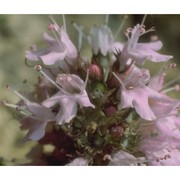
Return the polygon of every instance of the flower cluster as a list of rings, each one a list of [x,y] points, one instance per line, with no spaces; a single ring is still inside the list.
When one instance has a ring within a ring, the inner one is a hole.
[[[33,92],[33,97],[29,100],[20,94],[10,86],[7,87],[22,99],[16,105],[3,101],[3,105],[15,108],[20,114],[21,130],[29,130],[22,142],[33,140],[38,142],[36,148],[40,149],[35,157],[31,154],[32,164],[37,165],[129,165],[137,166],[138,165],[180,165],[180,129],[180,119],[179,114],[180,104],[180,100],[174,99],[169,96],[168,92],[174,90],[179,91],[180,87],[173,81],[165,84],[164,80],[168,71],[175,68],[175,64],[172,63],[163,67],[156,75],[151,76],[150,71],[144,67],[145,61],[150,61],[154,63],[167,62],[174,57],[162,54],[158,52],[164,44],[159,40],[146,43],[140,43],[139,38],[146,33],[154,31],[154,27],[146,31],[144,24],[144,18],[142,23],[126,30],[125,34],[127,41],[123,43],[116,40],[107,24],[103,25],[94,25],[87,36],[75,22],[73,24],[77,31],[79,36],[79,47],[76,48],[69,36],[64,26],[59,27],[52,17],[52,23],[47,26],[53,37],[45,33],[43,38],[48,45],[46,49],[37,50],[36,48],[26,51],[26,62],[35,63],[34,69],[40,73],[39,80]],[[92,52],[92,57],[88,62],[85,58],[81,56],[81,51],[83,40],[87,40],[89,44],[89,48]],[[49,145],[52,147],[50,152],[44,151],[43,147]]]

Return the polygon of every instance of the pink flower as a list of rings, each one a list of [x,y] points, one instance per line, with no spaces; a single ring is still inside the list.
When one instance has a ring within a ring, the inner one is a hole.
[[[127,42],[124,46],[122,50],[122,52],[120,60],[122,65],[125,65],[129,58],[133,59],[136,63],[137,64],[144,64],[144,62],[146,59],[153,62],[163,62],[167,61],[172,58],[172,56],[164,55],[157,53],[156,51],[160,50],[162,47],[162,43],[163,42],[159,41],[148,43],[138,43],[139,37],[145,33],[150,32],[148,31],[153,31],[153,29],[151,29],[147,31],[145,31],[144,27],[141,25],[137,24],[133,29],[130,29],[130,27],[126,33],[127,38],[128,36],[128,40]],[[128,35],[131,34],[131,36]]]
[[[155,114],[153,112],[150,107],[149,102],[149,98],[152,97],[157,96],[157,93],[152,90],[145,85],[144,85],[149,79],[149,74],[148,70],[143,69],[141,70],[137,68],[134,68],[133,72],[130,73],[122,83],[121,85],[122,85],[120,92],[120,98],[121,100],[119,106],[120,109],[132,107],[134,107],[137,113],[144,119],[148,120],[152,120],[156,118]]]
[[[42,60],[42,62],[46,65],[53,65],[55,64],[61,68],[66,71],[69,70],[69,66],[71,66],[75,65],[77,57],[77,51],[74,45],[71,41],[68,35],[65,31],[63,27],[59,28],[57,25],[55,29],[54,27],[54,32],[58,34],[57,35],[56,39],[55,39],[51,37],[47,34],[45,32],[44,37],[44,39],[49,46],[50,47],[41,50],[35,51],[26,51],[26,58],[32,61],[37,61]]]
[[[60,106],[59,112],[58,112],[56,116],[56,120],[57,124],[61,124],[68,123],[72,120],[72,118],[76,116],[77,110],[77,106],[79,103],[80,107],[90,107],[95,108],[95,106],[91,103],[89,99],[86,91],[85,88],[86,85],[83,80],[76,75],[74,74],[59,74],[56,81],[57,81],[57,85],[58,83],[62,89],[62,90],[57,93],[48,99],[42,102],[42,105],[49,108],[55,105],[55,104],[59,104]]]
[[[142,118],[146,120],[154,120],[163,115],[163,116],[169,113],[174,108],[179,104],[179,101],[175,100],[172,99],[167,96],[148,87],[146,84],[148,84],[150,78],[149,71],[145,69],[139,69],[135,66],[134,68],[132,67],[133,70],[126,76],[125,77],[123,81],[122,81],[118,78],[121,84],[120,95],[120,100],[119,109],[134,107],[136,111],[141,117]]]
[[[145,121],[141,129],[141,140],[139,144],[140,150],[142,150],[145,154],[147,160],[150,165],[179,165],[180,163],[179,159],[175,159],[175,155],[179,155],[178,147],[179,149],[180,147],[180,129],[179,131],[180,125],[180,118],[176,115],[172,115],[177,113],[179,112],[174,109],[176,106],[172,105],[171,111],[170,112],[170,108],[166,108],[166,104],[164,109],[168,111],[164,111],[160,110],[158,112],[158,105],[157,107],[156,116],[164,115],[166,117],[160,118],[159,118],[151,124],[147,124]]]
[[[179,157],[179,153],[178,148],[180,147],[179,140],[178,141],[173,138],[161,135],[162,134],[158,134],[155,129],[153,129],[154,133],[154,136],[152,132],[148,132],[150,133],[148,134],[152,133],[152,135],[150,135],[143,139],[140,143],[140,148],[143,152],[149,165],[180,165],[180,162],[178,158],[176,159],[174,155],[178,155]],[[145,130],[147,131],[147,129]]]

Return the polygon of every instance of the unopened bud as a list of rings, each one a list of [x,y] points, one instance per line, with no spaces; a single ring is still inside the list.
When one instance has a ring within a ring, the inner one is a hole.
[[[109,131],[112,136],[116,139],[118,139],[122,137],[124,130],[121,124],[116,124],[118,125],[111,126]]]
[[[117,110],[114,106],[110,106],[106,108],[105,108],[104,112],[107,117],[110,117],[115,115]]]
[[[99,66],[95,64],[91,64],[90,66],[89,64],[89,75],[91,78],[100,79],[102,74],[101,70]]]
[[[97,128],[97,123],[93,121],[91,121],[86,127],[86,128],[88,132],[93,134],[96,130]]]

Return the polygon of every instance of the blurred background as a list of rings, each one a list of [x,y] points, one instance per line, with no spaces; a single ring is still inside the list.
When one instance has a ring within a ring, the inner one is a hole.
[[[15,103],[19,100],[14,94],[6,89],[6,85],[9,84],[21,93],[25,95],[33,89],[33,84],[36,83],[38,74],[31,68],[27,67],[25,64],[25,52],[31,45],[35,44],[41,48],[46,47],[42,37],[44,32],[48,32],[47,27],[51,21],[47,15],[0,15],[0,100],[6,99],[8,102]],[[22,145],[19,142],[26,132],[22,132],[19,128],[19,123],[16,118],[16,114],[11,110],[6,108],[1,105],[0,108],[0,158],[5,158],[7,165],[16,164],[27,162],[25,156],[29,151],[31,147],[36,144],[33,142],[28,142]],[[164,45],[161,51],[162,53],[175,56],[171,62],[177,63],[177,68],[168,74],[168,80],[178,77],[180,74],[180,15],[148,15],[145,24],[147,29],[153,26],[157,29],[155,32],[144,35],[139,41],[148,42],[152,34],[157,35]],[[105,15],[66,15],[67,30],[73,42],[77,45],[77,34],[71,23],[73,21],[83,26],[87,35],[91,26],[95,24],[103,24],[105,20]],[[128,15],[128,19],[126,21],[118,40],[125,41],[125,38],[123,33],[126,28],[131,27],[138,23],[141,23],[143,15]],[[119,26],[124,16],[125,15],[110,15],[108,24],[114,34]],[[144,65],[152,70],[152,74],[157,72],[162,67],[161,63],[153,65],[155,64],[148,62]],[[54,15],[55,19],[60,26],[62,23],[62,19],[61,15]],[[91,54],[85,51],[84,55],[86,55],[90,58]],[[176,93],[171,96],[180,97],[177,92]]]

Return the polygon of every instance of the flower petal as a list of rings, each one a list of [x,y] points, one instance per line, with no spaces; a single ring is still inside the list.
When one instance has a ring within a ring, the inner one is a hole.
[[[25,57],[29,60],[33,61],[37,61],[40,60],[40,56],[45,55],[43,54],[48,54],[51,50],[48,48],[43,49],[38,51],[26,51],[25,53]]]
[[[57,44],[57,41],[46,33],[44,33],[43,37],[46,42],[47,43],[51,46],[53,46]]]
[[[121,101],[120,108],[134,107],[138,114],[144,119],[148,120],[152,120],[156,119],[156,117],[154,113],[151,109],[148,101],[150,96],[153,96],[153,92],[144,86],[145,87],[141,88],[139,87],[132,90],[122,90],[121,97]]]
[[[42,118],[42,120],[49,120],[54,118],[55,117],[51,110],[48,108],[42,106],[37,103],[31,102],[27,102],[26,105],[28,110],[34,115],[39,118]]]
[[[68,123],[76,116],[77,110],[77,104],[78,103],[74,102],[74,100],[66,98],[63,98],[60,103],[60,109],[56,117],[56,123],[60,125],[65,124],[63,123]]]
[[[49,108],[53,106],[58,103],[60,102],[58,101],[62,100],[60,99],[65,97],[67,96],[63,96],[62,92],[60,90],[59,92],[47,99],[42,102],[41,104],[46,107]]]
[[[67,51],[66,58],[67,59],[72,59],[70,60],[75,59],[76,59],[78,55],[77,50],[72,42],[69,37],[67,33],[64,29],[65,28],[61,27],[60,36],[61,41],[63,42],[65,46]],[[69,63],[72,64],[71,60]]]
[[[47,54],[40,56],[41,59],[45,65],[52,65],[56,63],[57,61],[61,61],[64,60],[64,59],[66,55],[66,51],[60,52],[50,51],[52,52],[50,52]]]
[[[172,139],[172,137],[176,139],[180,140],[180,132],[179,128],[175,123],[176,117],[172,116],[173,117],[169,117],[158,119],[158,122],[157,120],[156,125],[161,134],[166,137],[171,137]]]
[[[36,121],[36,125],[35,125],[31,127],[30,128],[30,129],[27,135],[25,136],[24,141],[28,140],[32,140],[37,141],[42,138],[45,134],[45,130],[47,123],[48,122],[42,121]]]
[[[161,41],[155,41],[157,42],[143,43],[138,43],[136,46],[136,50],[143,49],[148,50],[146,49],[150,49],[156,51],[157,51],[161,49],[163,45]]]

